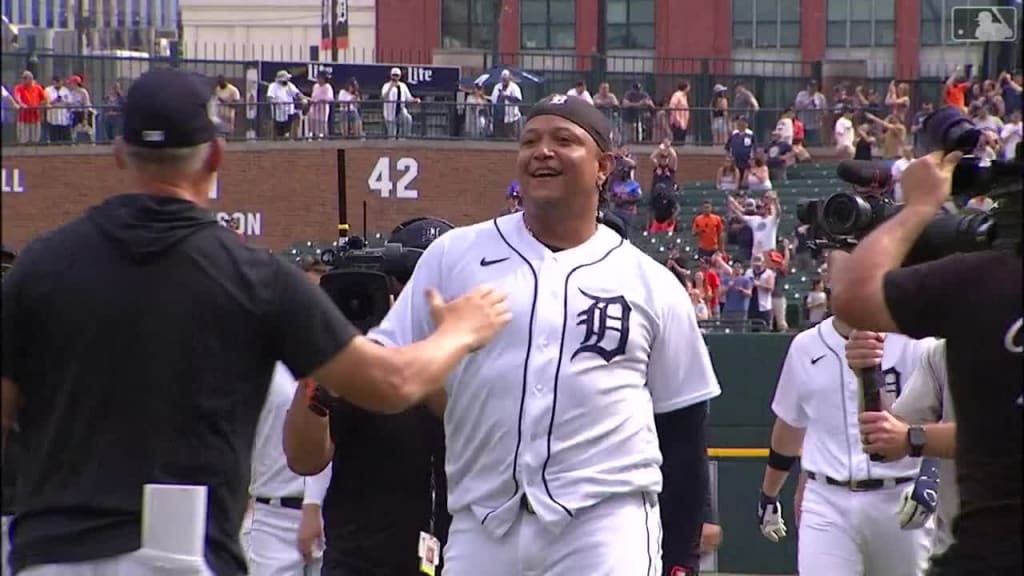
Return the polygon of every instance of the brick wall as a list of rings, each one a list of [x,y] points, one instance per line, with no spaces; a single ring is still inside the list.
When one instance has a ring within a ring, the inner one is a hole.
[[[459,226],[495,217],[504,204],[503,192],[514,177],[515,148],[511,145],[468,143],[403,142],[401,147],[389,147],[386,142],[345,142],[344,154],[345,190],[338,191],[338,146],[334,144],[231,144],[220,176],[218,198],[210,200],[210,210],[229,214],[250,213],[259,216],[260,230],[250,242],[278,250],[300,240],[326,241],[336,238],[339,219],[339,191],[345,196],[345,219],[355,234],[363,234],[363,207],[365,201],[368,232],[387,232],[405,219],[426,215],[442,217]],[[3,154],[2,243],[21,249],[31,238],[66,223],[109,196],[133,191],[126,172],[117,169],[108,147],[90,149],[25,151],[12,149]],[[679,181],[712,180],[722,156],[717,150],[695,149],[680,158]],[[646,191],[649,187],[652,168],[646,152],[638,149],[638,176]],[[374,182],[389,182],[387,198],[369,185],[375,169],[386,167],[387,177],[379,170]],[[417,192],[416,198],[396,198],[400,190]]]

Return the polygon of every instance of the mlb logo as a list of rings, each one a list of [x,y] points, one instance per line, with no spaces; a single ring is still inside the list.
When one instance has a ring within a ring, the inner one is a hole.
[[[1014,6],[961,6],[952,8],[950,37],[953,42],[1015,42],[1018,36],[1018,9]]]

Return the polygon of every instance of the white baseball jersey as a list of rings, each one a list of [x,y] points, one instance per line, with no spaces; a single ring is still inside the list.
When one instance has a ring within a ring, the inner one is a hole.
[[[283,432],[286,415],[298,385],[295,378],[283,363],[278,362],[275,367],[265,403],[258,420],[253,446],[249,494],[254,497],[270,498],[303,497],[305,503],[321,504],[330,481],[332,468],[329,464],[320,474],[307,478],[296,474],[288,468],[283,446]]]
[[[421,257],[412,278],[381,325],[368,336],[387,346],[404,346],[424,338],[434,329],[424,290],[436,287],[448,301],[487,283],[508,294],[513,319],[488,345],[462,362],[447,382],[448,401],[445,419],[450,512],[470,510],[493,536],[501,537],[516,519],[524,493],[541,521],[555,532],[566,526],[577,511],[614,495],[661,491],[661,459],[653,413],[677,410],[717,396],[721,392],[689,299],[672,273],[603,225],[581,246],[553,253],[526,230],[521,212],[446,233],[433,243]]]
[[[923,349],[921,365],[910,378],[902,394],[893,404],[891,413],[911,424],[924,424],[938,422],[955,422],[953,403],[948,384],[945,340],[934,340]],[[953,520],[959,511],[959,497],[955,463],[953,459],[941,459],[939,466],[940,482],[933,553],[941,553],[954,541],[951,532]]]
[[[772,404],[772,411],[781,419],[792,426],[806,429],[800,465],[805,469],[842,481],[912,477],[916,477],[920,464],[920,458],[906,458],[890,463],[872,462],[863,450],[859,428],[860,394],[857,378],[845,360],[845,340],[834,327],[834,316],[795,336],[787,353]],[[922,347],[930,340],[918,341],[899,334],[886,334],[882,363],[883,374],[885,379],[882,395],[883,406],[891,406],[893,400],[900,395],[904,384],[920,363]]]

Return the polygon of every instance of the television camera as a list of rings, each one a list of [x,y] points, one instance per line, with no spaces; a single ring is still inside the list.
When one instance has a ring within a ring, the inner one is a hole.
[[[1020,203],[1024,170],[1019,143],[1015,161],[990,161],[976,155],[983,132],[956,108],[948,107],[937,110],[924,119],[922,128],[927,150],[960,151],[963,155],[954,172],[952,185],[953,207],[936,215],[919,237],[903,264],[908,265],[934,260],[957,252],[972,252],[998,248],[1004,244],[1019,245]],[[875,162],[850,160],[839,163],[836,175],[854,186],[854,192],[838,192],[823,200],[803,200],[797,206],[797,219],[808,227],[809,248],[814,251],[824,248],[850,250],[873,229],[899,212],[904,204],[893,202],[891,170],[887,165]],[[962,209],[970,198],[985,195],[997,201],[993,213]]]
[[[391,303],[411,277],[419,258],[433,240],[454,227],[448,222],[437,218],[421,217],[402,222],[393,230],[386,244],[381,248],[366,248],[363,240],[356,236],[336,243],[333,247],[320,251],[320,260],[331,269],[320,278],[320,286],[351,322],[364,333],[381,322],[390,308]]]

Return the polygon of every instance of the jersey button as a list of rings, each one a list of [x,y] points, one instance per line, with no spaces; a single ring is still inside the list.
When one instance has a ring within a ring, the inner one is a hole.
[[[534,388],[537,393],[539,393],[543,392],[543,385],[539,384],[536,384]]]

